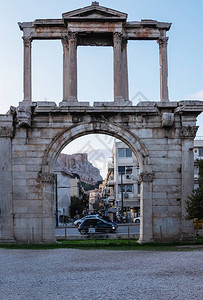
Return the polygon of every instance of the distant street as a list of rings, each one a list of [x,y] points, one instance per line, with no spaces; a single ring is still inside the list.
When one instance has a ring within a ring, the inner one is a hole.
[[[139,224],[134,224],[130,223],[128,224],[118,224],[117,234],[139,234],[140,227]],[[73,236],[77,235],[79,236],[81,235],[78,230],[77,227],[71,227],[67,225],[66,231],[66,235]],[[55,232],[56,234],[56,236],[65,236],[65,228],[63,227],[59,228],[56,228]]]

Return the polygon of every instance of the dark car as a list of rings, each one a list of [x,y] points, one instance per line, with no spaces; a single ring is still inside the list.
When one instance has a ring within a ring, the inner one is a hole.
[[[114,224],[116,227],[117,228],[118,227],[117,223],[113,221],[107,216],[102,216],[101,219],[106,221],[106,222]]]
[[[79,225],[78,229],[81,234],[86,234],[91,232],[100,233],[107,232],[105,233],[116,232],[116,226],[113,224],[104,220],[97,218],[90,218],[85,220]]]

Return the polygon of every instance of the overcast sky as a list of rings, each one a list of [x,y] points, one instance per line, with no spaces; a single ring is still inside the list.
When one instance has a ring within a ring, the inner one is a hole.
[[[100,0],[100,5],[119,10],[128,14],[128,21],[139,21],[144,18],[173,23],[168,33],[169,39],[168,45],[169,91],[170,100],[198,99],[203,101],[203,0],[152,0],[124,0]],[[55,1],[49,0],[5,0],[0,0],[0,110],[0,114],[6,113],[11,105],[16,106],[23,96],[22,80],[23,60],[23,48],[22,33],[18,26],[18,22],[32,21],[41,18],[61,18],[62,13],[82,7],[90,5],[92,1],[80,0],[59,0]],[[113,101],[113,52],[112,47],[78,47],[78,97],[80,101]],[[136,104],[143,97],[149,100],[159,100],[159,61],[158,44],[154,41],[129,41],[128,46],[128,58],[130,99]],[[60,41],[32,41],[32,62],[33,100],[52,100],[58,104],[62,99],[62,46]],[[197,135],[203,136],[203,113],[197,122],[200,127]]]

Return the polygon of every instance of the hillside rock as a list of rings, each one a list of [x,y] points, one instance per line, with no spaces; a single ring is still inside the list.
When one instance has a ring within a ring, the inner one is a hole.
[[[103,179],[101,175],[99,170],[95,167],[88,161],[88,157],[87,153],[78,153],[70,155],[64,154],[60,154],[57,161],[56,167],[57,169],[61,169],[66,172],[70,172],[74,174],[78,174],[80,178],[80,181],[82,181],[89,184],[95,184],[99,181],[102,181]]]

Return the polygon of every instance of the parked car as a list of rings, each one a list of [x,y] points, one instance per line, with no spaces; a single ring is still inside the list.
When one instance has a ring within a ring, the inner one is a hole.
[[[136,217],[133,219],[133,223],[140,223],[140,217]]]
[[[100,216],[97,214],[93,215],[89,215],[82,217],[84,218],[76,219],[78,220],[74,221],[74,225],[77,226],[78,226],[85,220],[89,218],[97,218]]]
[[[89,233],[89,229],[91,228],[95,233],[101,233],[105,232],[108,233],[112,233],[116,232],[116,226],[112,223],[108,222],[97,217],[95,218],[88,218],[81,223],[78,227],[78,229],[81,234],[85,234]]]
[[[107,222],[114,224],[116,227],[117,229],[118,226],[116,222],[112,221],[109,217],[110,216],[102,216],[101,219],[106,221]]]

